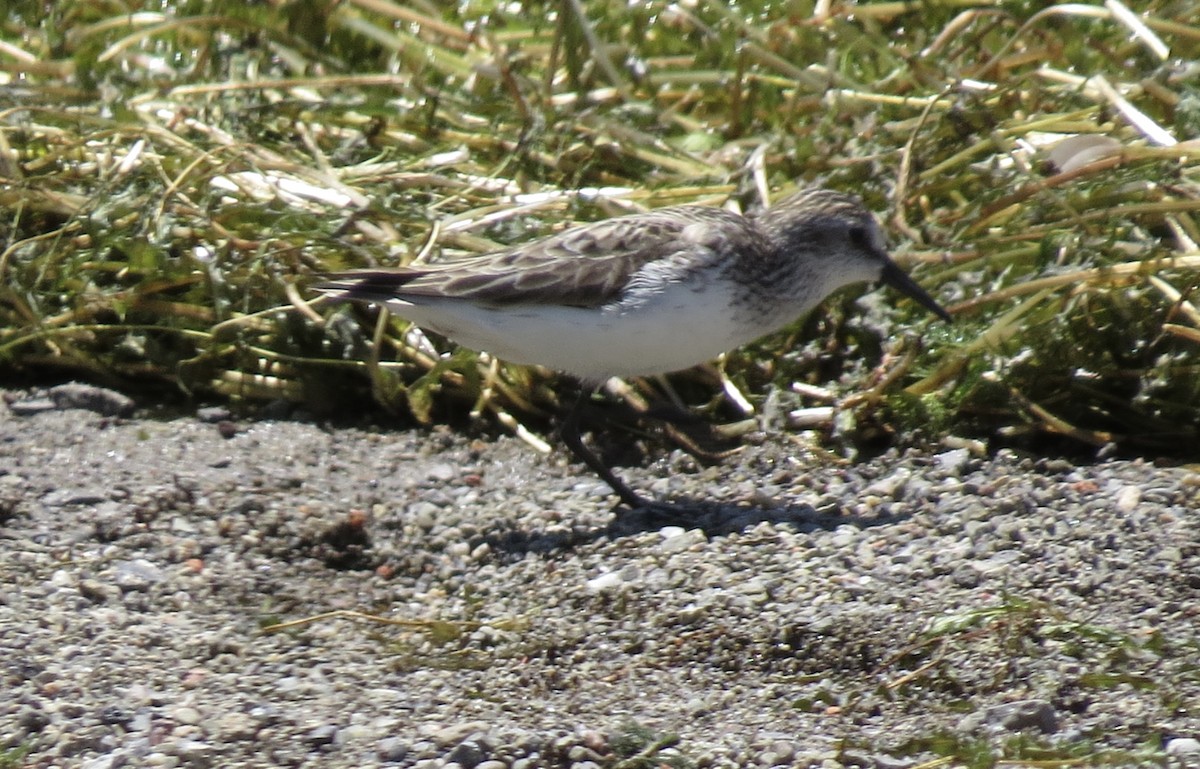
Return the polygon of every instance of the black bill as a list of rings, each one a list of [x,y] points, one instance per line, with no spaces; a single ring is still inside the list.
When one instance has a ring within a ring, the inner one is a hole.
[[[941,306],[917,283],[891,260],[887,258],[879,281],[898,290],[912,298],[946,322],[951,322],[952,318],[946,310]]]

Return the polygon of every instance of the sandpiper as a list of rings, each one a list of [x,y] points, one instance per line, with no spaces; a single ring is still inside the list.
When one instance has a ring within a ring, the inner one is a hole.
[[[336,299],[380,304],[421,327],[512,363],[541,365],[576,376],[585,387],[560,429],[564,444],[611,487],[623,503],[634,509],[649,503],[625,484],[581,441],[578,422],[585,397],[611,377],[651,375],[689,368],[786,326],[838,288],[855,283],[881,281],[905,293],[948,322],[951,316],[888,257],[877,221],[856,196],[813,187],[796,193],[755,217],[703,206],[677,206],[582,225],[546,238],[486,255],[453,258],[419,266],[335,273],[314,288]]]

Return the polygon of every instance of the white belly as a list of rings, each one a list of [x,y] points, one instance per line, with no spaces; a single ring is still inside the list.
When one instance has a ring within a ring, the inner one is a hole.
[[[540,365],[569,373],[591,383],[600,382],[612,376],[636,376],[680,370],[703,362],[776,329],[752,327],[738,321],[728,308],[732,293],[720,282],[712,282],[701,293],[684,284],[673,284],[632,306],[612,305],[601,308],[525,305],[491,308],[453,299],[419,299],[420,304],[398,299],[388,303],[390,310],[422,327],[435,331],[466,347],[488,352],[508,362]]]

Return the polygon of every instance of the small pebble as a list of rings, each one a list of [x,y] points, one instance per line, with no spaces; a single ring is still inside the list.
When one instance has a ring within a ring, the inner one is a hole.
[[[229,414],[125,421],[60,408],[0,419],[0,539],[3,545],[0,727],[30,766],[171,767],[384,765],[484,769],[612,766],[650,749],[643,763],[726,769],[755,766],[906,768],[937,757],[898,751],[935,733],[959,734],[996,752],[1021,733],[1059,745],[1088,740],[1097,754],[1122,755],[1165,734],[1168,761],[1185,767],[1200,751],[1194,717],[1162,703],[1200,700],[1188,650],[1198,618],[1190,594],[1199,586],[1195,471],[1113,458],[1091,465],[946,444],[938,452],[898,446],[849,463],[800,451],[793,436],[764,437],[716,466],[646,457],[600,430],[588,439],[623,463],[618,472],[644,494],[656,485],[687,506],[665,524],[661,511],[612,513],[606,489],[559,451],[547,458],[513,437],[466,437],[452,430],[356,420],[320,425],[277,405],[278,422],[239,417],[235,439],[222,441],[217,424]],[[1129,685],[1130,670],[1153,672]]]
[[[1169,755],[1184,757],[1195,757],[1200,756],[1200,740],[1193,738],[1173,738],[1166,743],[1165,752]]]

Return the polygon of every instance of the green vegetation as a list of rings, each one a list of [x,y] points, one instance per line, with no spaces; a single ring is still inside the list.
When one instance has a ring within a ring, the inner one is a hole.
[[[1061,769],[1080,766],[1093,767],[1162,767],[1165,763],[1160,746],[1149,744],[1134,750],[1113,750],[1103,749],[1086,742],[1073,743],[1059,743],[1022,734],[1009,737],[999,746],[988,740],[947,733],[912,741],[903,747],[902,756],[930,753],[938,754],[940,758],[916,765],[922,769],[933,769],[937,767],[964,767],[968,769],[992,769],[996,767],[1043,769],[1050,767]]]
[[[25,761],[28,755],[32,752],[32,748],[27,744],[22,744],[18,746],[0,750],[0,769],[15,769],[25,766]]]
[[[881,672],[888,678],[883,688],[900,696],[925,699],[934,690],[963,693],[963,713],[977,712],[966,693],[1007,692],[1014,701],[1026,693],[1053,691],[1059,709],[1084,708],[1092,698],[1117,697],[1130,690],[1156,692],[1166,707],[1187,709],[1178,699],[1177,662],[1194,659],[1197,650],[1188,640],[1166,638],[1157,631],[1136,635],[1097,622],[1078,622],[1044,601],[1005,594],[1002,601],[990,606],[967,609],[932,620],[921,641],[895,656]],[[982,768],[1000,766],[1162,766],[1164,762],[1162,737],[1153,733],[1138,747],[1116,748],[1106,742],[1112,735],[1106,730],[1088,730],[1068,736],[1058,733],[1043,734],[1030,722],[1016,732],[987,734],[981,721],[975,730],[964,729],[918,737],[895,748],[894,755],[913,757],[931,753],[943,757],[922,766],[950,765]],[[1020,660],[1034,656],[1066,656],[1080,661],[1078,674],[1057,674],[1050,680],[1032,678]],[[993,665],[979,664],[980,660],[993,660]]]
[[[1134,450],[1194,454],[1200,425],[1200,315],[1193,297],[1200,271],[1200,67],[1200,30],[1191,1],[1149,0],[1133,14],[1118,0],[1095,6],[1006,1],[665,3],[579,2],[514,4],[296,0],[282,3],[12,0],[0,16],[0,367],[13,372],[63,371],[127,388],[158,385],[239,400],[286,399],[318,408],[358,407],[369,393],[384,407],[433,421],[463,404],[513,430],[556,405],[549,373],[497,366],[410,333],[395,319],[373,327],[352,309],[312,304],[305,288],[320,271],[403,262],[427,254],[480,251],[640,207],[734,200],[748,207],[808,182],[857,191],[885,218],[899,257],[954,312],[957,323],[945,328],[894,295],[870,313],[833,301],[793,330],[729,357],[727,385],[761,396],[767,382],[819,384],[862,418],[884,403],[901,426],[984,435],[1055,434],[1083,446],[1117,443]],[[717,389],[693,373],[672,380],[702,400]]]
[[[663,752],[677,747],[681,739],[675,734],[660,734],[634,721],[628,721],[621,732],[612,736],[610,742],[613,753],[620,758],[613,765],[615,769],[658,769],[658,767],[682,768],[694,765],[681,753],[671,754]]]

